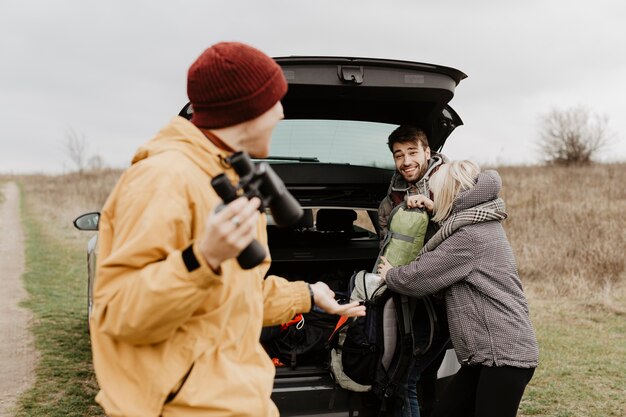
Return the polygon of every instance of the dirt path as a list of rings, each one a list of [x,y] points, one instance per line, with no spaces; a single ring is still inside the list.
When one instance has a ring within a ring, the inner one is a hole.
[[[24,240],[20,217],[20,200],[19,189],[15,183],[7,183],[1,188],[5,199],[0,205],[0,336],[0,393],[0,417],[7,417],[12,416],[11,410],[15,404],[17,397],[34,382],[34,369],[37,359],[37,354],[34,348],[33,337],[29,330],[29,325],[32,319],[32,315],[30,311],[19,306],[19,302],[28,296],[23,286],[21,276],[24,271]]]

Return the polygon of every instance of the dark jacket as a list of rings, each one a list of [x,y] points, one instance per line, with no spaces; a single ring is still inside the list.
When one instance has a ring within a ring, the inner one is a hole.
[[[458,357],[462,364],[480,364],[488,366],[511,366],[523,368],[535,368],[538,363],[538,347],[534,330],[530,320],[528,306],[519,277],[514,255],[500,221],[489,221],[461,227],[431,251],[423,254],[418,260],[405,266],[391,269],[387,274],[386,281],[391,290],[413,296],[422,296],[444,290],[451,338]],[[500,177],[494,170],[479,174],[476,186],[459,194],[455,200],[452,214],[497,198],[501,185]]]

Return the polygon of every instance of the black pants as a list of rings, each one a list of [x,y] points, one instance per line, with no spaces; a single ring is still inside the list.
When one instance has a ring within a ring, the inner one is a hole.
[[[533,376],[534,368],[519,368],[507,366],[501,367],[478,366],[462,366],[458,373],[452,379],[437,403],[431,417],[515,417],[526,386]]]

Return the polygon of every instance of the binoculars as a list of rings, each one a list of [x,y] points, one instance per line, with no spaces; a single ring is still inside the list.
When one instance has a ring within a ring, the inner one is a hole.
[[[303,209],[297,201],[286,188],[283,182],[267,162],[262,162],[254,165],[247,153],[241,151],[233,154],[226,160],[240,177],[239,182],[235,187],[224,173],[212,178],[211,185],[221,199],[227,204],[239,197],[240,192],[248,198],[258,197],[261,201],[259,211],[264,212],[268,207],[277,226],[282,227],[287,227],[296,223],[303,216]],[[265,249],[258,241],[254,240],[237,256],[238,263],[244,269],[250,269],[261,263],[266,257]],[[223,209],[223,204],[217,210]]]

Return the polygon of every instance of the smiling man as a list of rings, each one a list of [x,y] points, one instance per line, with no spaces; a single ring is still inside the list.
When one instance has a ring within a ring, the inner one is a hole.
[[[388,139],[388,145],[393,155],[396,171],[392,178],[387,195],[380,204],[378,212],[380,229],[380,239],[382,247],[388,230],[388,223],[391,212],[397,206],[413,196],[422,194],[428,196],[428,183],[430,175],[448,160],[443,155],[431,152],[426,133],[413,125],[401,125],[392,132]],[[437,370],[442,361],[449,338],[444,301],[432,298],[432,303],[438,324],[435,328],[429,350],[415,357],[409,368],[405,396],[401,409],[393,411],[396,417],[418,417],[421,409],[425,415],[432,407],[435,396],[435,386]],[[428,314],[421,307],[417,307],[412,321],[414,337],[422,340],[429,331]],[[429,239],[436,231],[437,225],[430,221],[425,239]],[[422,404],[418,404],[417,395],[418,380],[423,394]]]
[[[379,207],[378,214],[379,218],[381,245],[386,235],[388,220],[392,209],[412,195],[423,194],[428,196],[428,180],[431,173],[447,160],[445,156],[435,153],[431,153],[426,132],[412,125],[401,125],[392,132],[388,139],[388,146],[393,155],[396,171],[392,178],[387,196],[382,201]],[[430,237],[434,231],[431,224],[426,237]]]

